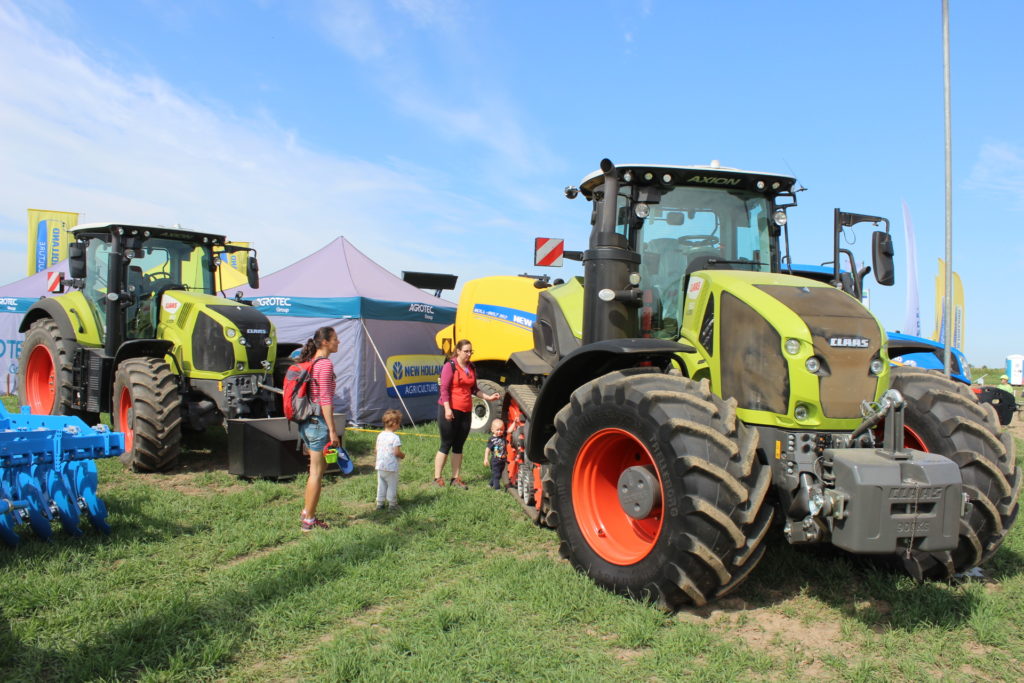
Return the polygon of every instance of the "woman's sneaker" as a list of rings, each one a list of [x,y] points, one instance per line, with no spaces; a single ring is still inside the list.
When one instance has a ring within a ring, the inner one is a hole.
[[[303,519],[301,522],[301,530],[304,532],[308,532],[318,528],[325,530],[331,528],[329,524],[315,517],[310,519]]]
[[[440,487],[444,487],[445,483],[443,479],[441,478],[435,478],[433,481],[436,485]]]
[[[451,486],[456,486],[463,489],[468,489],[468,485],[467,485],[459,478],[452,478],[449,482]]]

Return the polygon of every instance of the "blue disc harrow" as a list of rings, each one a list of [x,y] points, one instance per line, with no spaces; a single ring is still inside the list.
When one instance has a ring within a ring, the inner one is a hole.
[[[110,431],[105,425],[88,426],[79,417],[31,415],[26,407],[21,414],[10,414],[0,405],[0,540],[13,547],[21,541],[16,527],[24,523],[40,538],[49,539],[53,532],[52,520],[57,519],[65,531],[75,536],[83,535],[81,525],[83,516],[96,528],[109,535],[110,529],[106,521],[107,511],[103,501],[97,495],[98,477],[95,459],[115,456],[124,452],[124,434]]]

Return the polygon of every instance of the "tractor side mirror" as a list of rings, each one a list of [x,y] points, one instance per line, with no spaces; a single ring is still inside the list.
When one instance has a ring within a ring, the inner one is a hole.
[[[879,284],[886,286],[894,285],[894,251],[891,234],[881,231],[875,231],[872,236],[872,254],[875,277]]]
[[[247,278],[249,286],[257,290],[259,286],[259,280],[258,263],[256,257],[249,255],[247,263]]]
[[[73,279],[83,279],[86,275],[86,250],[84,245],[78,242],[68,245],[68,256],[69,276]]]

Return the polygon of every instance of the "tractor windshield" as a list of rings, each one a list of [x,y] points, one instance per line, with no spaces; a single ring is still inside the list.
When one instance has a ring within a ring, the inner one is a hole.
[[[653,331],[660,336],[674,336],[676,324],[680,317],[681,288],[686,275],[697,270],[729,269],[769,271],[771,262],[769,224],[771,201],[763,195],[747,191],[681,186],[666,191],[657,202],[648,203],[649,213],[634,237],[636,249],[641,255],[640,272],[642,287],[651,291],[652,304],[660,311],[661,328]]]
[[[132,296],[132,303],[126,308],[126,338],[151,338],[155,332],[158,318],[157,299],[161,292],[178,289],[192,290],[210,294],[214,293],[213,274],[211,270],[211,247],[158,238],[151,238],[145,242],[128,264],[126,280],[128,290]]]
[[[178,241],[153,238],[146,241],[145,245],[130,262],[128,277],[129,284],[139,284],[143,293],[151,293],[157,289],[183,288],[213,294],[213,275],[211,269],[211,252],[209,247],[184,243]]]

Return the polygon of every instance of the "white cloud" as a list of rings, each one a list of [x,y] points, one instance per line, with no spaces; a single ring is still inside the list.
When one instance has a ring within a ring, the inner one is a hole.
[[[390,8],[411,19],[421,33],[420,50],[434,50],[430,60],[434,69],[452,69],[457,75],[458,88],[447,95],[436,74],[423,74],[423,56],[410,47],[413,42],[398,17],[389,14],[388,6],[366,0],[342,0],[320,3],[317,18],[335,45],[364,62],[367,68],[373,70],[373,79],[381,95],[391,100],[401,114],[426,125],[436,134],[445,138],[479,144],[493,153],[496,161],[508,172],[521,172],[556,165],[558,160],[546,147],[527,132],[521,112],[510,97],[496,91],[491,73],[481,78],[476,70],[482,68],[480,53],[468,54],[461,43],[465,31],[460,30],[460,19],[455,4],[431,0],[392,0]]]
[[[1015,199],[1014,203],[1018,209],[1024,209],[1024,150],[1018,146],[1000,142],[990,142],[983,145],[979,151],[977,159],[965,184],[968,189],[1010,195]]]
[[[254,119],[243,119],[196,102],[160,78],[115,73],[94,61],[68,40],[31,21],[10,5],[0,5],[0,151],[6,168],[0,187],[0,270],[6,283],[23,273],[26,208],[79,211],[83,221],[111,221],[171,225],[220,232],[257,243],[264,274],[281,267],[341,234],[390,269],[429,270],[438,262],[452,259],[449,247],[432,233],[472,233],[481,216],[516,224],[477,200],[443,189],[447,178],[433,169],[419,169],[395,160],[383,164],[322,154],[305,147],[296,131],[284,129],[265,112]]]
[[[389,45],[388,35],[378,21],[371,4],[357,0],[322,0],[318,5],[317,19],[322,22],[323,29],[331,40],[351,56],[361,61],[367,61],[382,57],[387,53]]]

